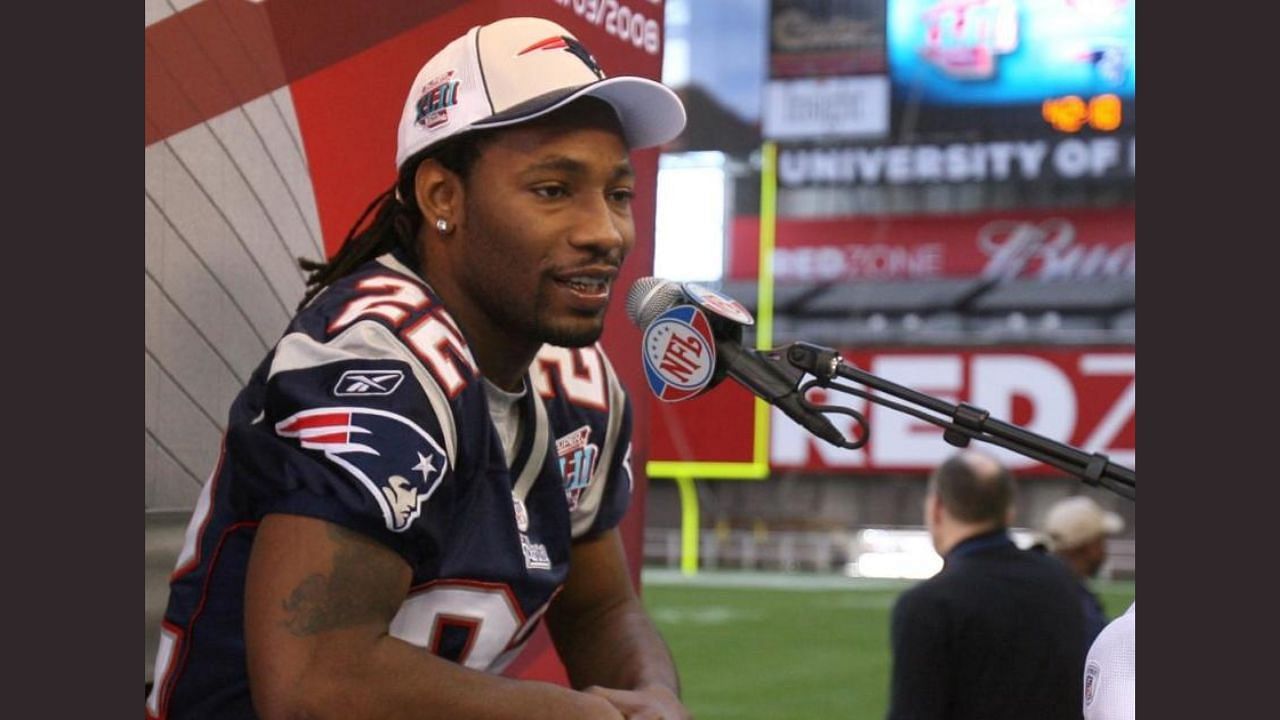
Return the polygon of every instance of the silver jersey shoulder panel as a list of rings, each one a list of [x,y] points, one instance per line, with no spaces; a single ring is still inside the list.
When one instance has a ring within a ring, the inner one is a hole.
[[[372,320],[359,320],[327,342],[319,342],[305,333],[297,332],[286,335],[279,341],[267,379],[280,372],[311,368],[330,363],[347,360],[393,359],[404,362],[409,366],[428,399],[441,428],[450,466],[454,465],[457,454],[457,430],[447,396],[419,359],[386,327]]]

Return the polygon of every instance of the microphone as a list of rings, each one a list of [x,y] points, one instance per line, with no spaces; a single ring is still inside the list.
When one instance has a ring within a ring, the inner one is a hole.
[[[737,302],[696,285],[679,283],[654,277],[645,277],[636,281],[627,295],[626,313],[635,325],[645,332],[662,314],[679,306],[692,305],[705,310],[716,352],[716,365],[710,383],[694,394],[702,394],[720,382],[726,375],[754,394],[779,409],[814,435],[838,447],[848,447],[848,442],[825,415],[806,406],[798,386],[805,373],[788,363],[782,351],[762,351],[742,347],[741,340],[743,326],[754,323],[749,313]]]

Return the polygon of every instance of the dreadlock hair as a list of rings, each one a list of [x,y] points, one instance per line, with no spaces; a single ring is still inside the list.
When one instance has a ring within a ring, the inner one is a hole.
[[[407,256],[413,268],[421,264],[418,236],[424,217],[416,202],[415,179],[418,166],[425,159],[432,158],[465,181],[490,134],[485,132],[468,132],[449,140],[439,147],[429,148],[410,158],[403,165],[395,184],[375,197],[349,230],[337,253],[327,263],[298,257],[299,266],[307,273],[306,292],[296,308],[300,311],[323,289],[371,259],[394,249],[401,249]]]

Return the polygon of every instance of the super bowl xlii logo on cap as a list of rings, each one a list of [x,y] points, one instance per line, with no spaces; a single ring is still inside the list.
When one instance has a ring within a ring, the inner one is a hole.
[[[435,128],[448,122],[447,108],[458,104],[460,80],[454,78],[455,72],[451,70],[442,75],[429,80],[425,85],[421,96],[417,102],[415,123],[430,128]]]

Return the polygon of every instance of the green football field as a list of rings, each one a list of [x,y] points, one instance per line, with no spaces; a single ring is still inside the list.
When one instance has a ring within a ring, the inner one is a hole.
[[[881,581],[830,576],[704,572],[690,579],[666,570],[645,570],[643,599],[671,648],[681,676],[684,701],[698,720],[782,720],[883,718],[886,710],[890,663],[888,625],[890,609],[897,595],[913,583],[909,581]],[[1095,582],[1109,617],[1121,614],[1135,597],[1134,583]]]

